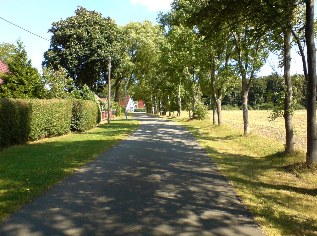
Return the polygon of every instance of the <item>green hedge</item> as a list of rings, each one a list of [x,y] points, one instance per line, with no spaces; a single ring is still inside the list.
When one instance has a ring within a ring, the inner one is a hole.
[[[136,108],[135,107],[134,112],[146,112],[146,109],[144,108]]]
[[[0,99],[0,146],[5,146],[23,143],[27,141],[34,141],[43,138],[61,135],[70,132],[70,128],[72,112],[72,102],[69,100],[61,100],[57,99],[47,100],[40,100],[4,99]]]
[[[82,132],[90,129],[96,126],[100,121],[101,116],[99,107],[97,103],[93,101],[87,100],[74,100],[73,103],[72,114],[71,130],[75,132]]]
[[[71,100],[51,99],[49,100],[29,100],[30,104],[32,104],[32,109],[30,123],[30,129],[29,140],[34,141],[32,140],[37,140],[43,138],[62,135],[70,132],[72,112],[72,104]]]
[[[29,126],[31,108],[30,104],[22,100],[4,99],[0,99],[0,146],[5,146],[22,143],[27,141],[29,136],[30,130],[30,124]]]
[[[62,135],[71,131],[77,131],[82,132],[94,127],[100,122],[100,112],[97,103],[92,101],[76,100],[71,100],[51,99],[47,100],[33,99],[28,100],[16,99],[0,99],[0,147],[23,143],[36,140],[43,138]]]

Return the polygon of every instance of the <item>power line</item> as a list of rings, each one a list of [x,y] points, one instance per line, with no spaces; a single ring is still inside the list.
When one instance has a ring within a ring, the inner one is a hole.
[[[28,30],[18,25],[17,25],[10,21],[5,19],[4,18],[0,16],[0,19],[12,25],[25,31],[35,36],[47,41],[51,41],[43,37]]]

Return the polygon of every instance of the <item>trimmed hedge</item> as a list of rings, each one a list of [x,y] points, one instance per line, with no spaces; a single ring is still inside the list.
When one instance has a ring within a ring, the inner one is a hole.
[[[87,100],[74,100],[73,102],[73,106],[72,110],[73,112],[71,126],[71,130],[74,132],[83,132],[90,129],[94,127],[99,123],[100,123],[101,115],[99,107],[97,103],[93,101]]]
[[[22,143],[27,141],[29,136],[30,130],[30,126],[29,122],[30,120],[31,106],[26,102],[22,100],[4,99],[0,99],[0,146],[5,146]]]
[[[28,100],[16,99],[0,99],[0,147],[23,143],[49,137],[63,135],[71,131],[84,131],[94,127],[100,122],[100,112],[97,103],[92,101],[51,99],[47,100],[32,99]]]
[[[44,138],[49,137],[62,135],[70,132],[72,112],[72,104],[71,100],[52,99],[50,100],[29,100],[30,104],[32,104],[32,110],[30,122],[30,129],[29,140],[33,141]]]

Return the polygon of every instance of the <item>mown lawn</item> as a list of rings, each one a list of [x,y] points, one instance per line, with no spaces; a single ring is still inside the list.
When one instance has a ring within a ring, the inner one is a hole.
[[[12,213],[16,211],[22,206],[40,195],[49,188],[69,175],[88,162],[97,158],[103,152],[117,143],[139,127],[138,122],[133,120],[112,121],[110,125],[105,124],[84,133],[72,133],[61,137],[57,137],[43,140],[24,145],[13,146],[0,151],[0,221]]]
[[[258,120],[258,125],[256,129],[251,127],[253,131],[262,127],[268,135],[266,137],[264,133],[256,134],[252,134],[246,137],[243,136],[241,127],[242,115],[241,110],[239,120],[237,117],[237,111],[226,111],[224,114],[224,120],[231,120],[230,125],[224,125],[221,127],[211,125],[210,119],[202,121],[192,121],[185,118],[173,118],[178,121],[194,134],[202,145],[207,148],[210,156],[217,162],[221,172],[225,175],[243,201],[246,207],[250,209],[264,231],[268,235],[317,235],[317,173],[316,169],[311,169],[303,168],[303,163],[305,159],[305,153],[299,152],[292,156],[286,156],[282,154],[283,148],[283,142],[276,139],[274,135],[270,135],[270,130],[276,131],[275,128],[269,128],[265,126],[266,121],[262,121]],[[249,118],[255,117],[251,110]],[[272,125],[272,123],[267,122],[267,124]]]

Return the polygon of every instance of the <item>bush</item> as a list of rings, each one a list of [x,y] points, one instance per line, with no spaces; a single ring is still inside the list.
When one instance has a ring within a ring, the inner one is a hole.
[[[29,126],[30,104],[28,104],[22,100],[6,99],[0,99],[0,146],[9,146],[9,145],[22,143],[27,141],[29,136],[29,132],[30,127]]]
[[[134,109],[134,112],[146,112],[146,109],[144,108],[138,108]]]
[[[90,129],[94,127],[99,123],[101,118],[100,111],[98,104],[96,102],[87,100],[74,100],[73,102],[72,111],[72,115],[71,130],[75,132],[82,132]]]
[[[51,99],[49,100],[28,100],[32,107],[31,111],[30,124],[30,131],[29,140],[37,140],[43,138],[62,135],[68,133],[70,130],[72,111],[72,106],[71,100]]]
[[[122,116],[120,115],[124,114],[125,110],[125,108],[120,106],[118,102],[112,101],[111,102],[111,109],[112,113],[116,115],[117,116]]]
[[[35,100],[9,99],[0,99],[0,146],[5,146],[23,143],[27,141],[32,141],[47,137],[62,135],[70,131],[71,113],[71,100],[41,100],[33,99]]]
[[[23,143],[49,137],[62,135],[70,132],[70,130],[82,132],[94,127],[100,122],[100,112],[98,104],[94,101],[82,100],[71,100],[51,99],[47,100],[31,99],[27,100],[17,99],[0,99],[0,147]]]
[[[254,109],[259,110],[272,110],[274,108],[274,104],[271,102],[267,103],[263,103],[259,104],[253,106]]]
[[[227,105],[223,105],[222,108],[222,110],[241,110],[241,108],[237,106]]]
[[[194,111],[195,117],[193,118],[196,118],[200,120],[202,120],[206,118],[208,111],[207,105],[206,107],[203,103],[198,103],[195,108],[195,113]]]

